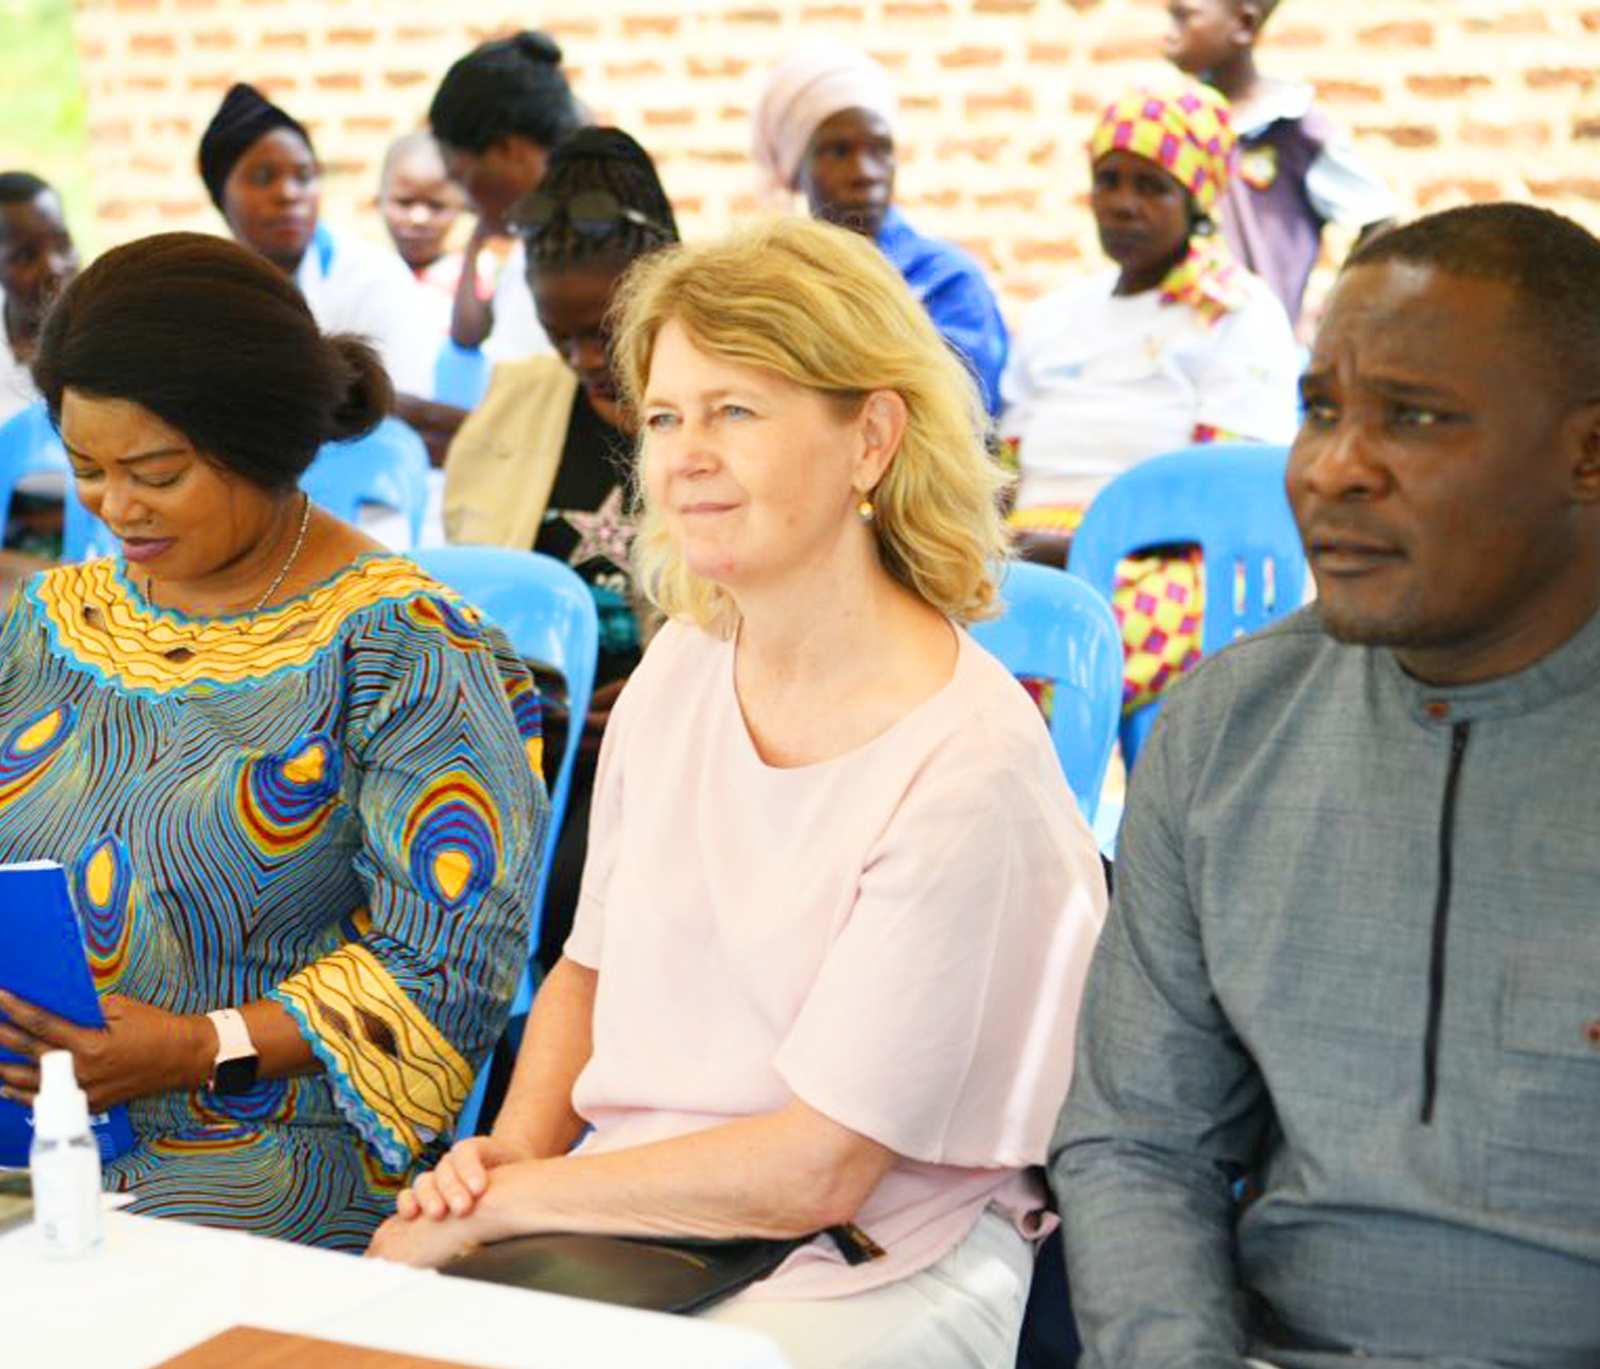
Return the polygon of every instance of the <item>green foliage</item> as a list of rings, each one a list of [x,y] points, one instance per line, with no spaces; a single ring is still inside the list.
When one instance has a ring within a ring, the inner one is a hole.
[[[72,0],[0,0],[0,153],[0,170],[23,169],[39,174],[59,188],[65,198],[69,225],[86,257],[91,251],[94,224],[85,91],[74,29]]]

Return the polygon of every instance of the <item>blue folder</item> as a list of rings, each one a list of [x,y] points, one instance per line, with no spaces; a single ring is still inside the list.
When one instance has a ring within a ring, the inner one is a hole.
[[[82,1026],[103,1027],[104,1021],[77,920],[70,900],[64,869],[53,861],[0,865],[0,988]],[[26,1166],[32,1135],[31,1111],[15,1101],[0,1097],[0,1165]],[[91,1118],[103,1162],[132,1149],[135,1140],[125,1108],[119,1106]],[[17,1055],[0,1045],[0,1058],[15,1060]]]

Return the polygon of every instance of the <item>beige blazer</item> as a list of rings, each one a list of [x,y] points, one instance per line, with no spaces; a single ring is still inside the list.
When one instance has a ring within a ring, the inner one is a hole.
[[[452,543],[479,544],[531,549],[536,541],[560,463],[577,386],[576,374],[556,355],[539,355],[524,361],[495,366],[485,398],[465,420],[451,444],[446,459],[443,515],[447,539]]]

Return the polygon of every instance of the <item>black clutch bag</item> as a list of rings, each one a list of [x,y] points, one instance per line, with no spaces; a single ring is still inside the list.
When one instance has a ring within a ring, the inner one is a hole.
[[[441,1273],[647,1310],[689,1314],[710,1307],[775,1271],[788,1255],[811,1240],[811,1236],[775,1240],[758,1238],[715,1240],[550,1233],[513,1238],[482,1246],[442,1265]],[[855,1227],[834,1227],[826,1231],[852,1265],[878,1256],[883,1252]]]

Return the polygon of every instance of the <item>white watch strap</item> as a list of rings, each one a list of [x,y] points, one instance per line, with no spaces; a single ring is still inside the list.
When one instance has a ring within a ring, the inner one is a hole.
[[[228,1008],[211,1011],[207,1015],[213,1024],[218,1036],[218,1048],[214,1058],[213,1077],[216,1067],[229,1060],[257,1056],[257,1052],[249,1033],[248,1027],[242,1013],[235,1009]]]

